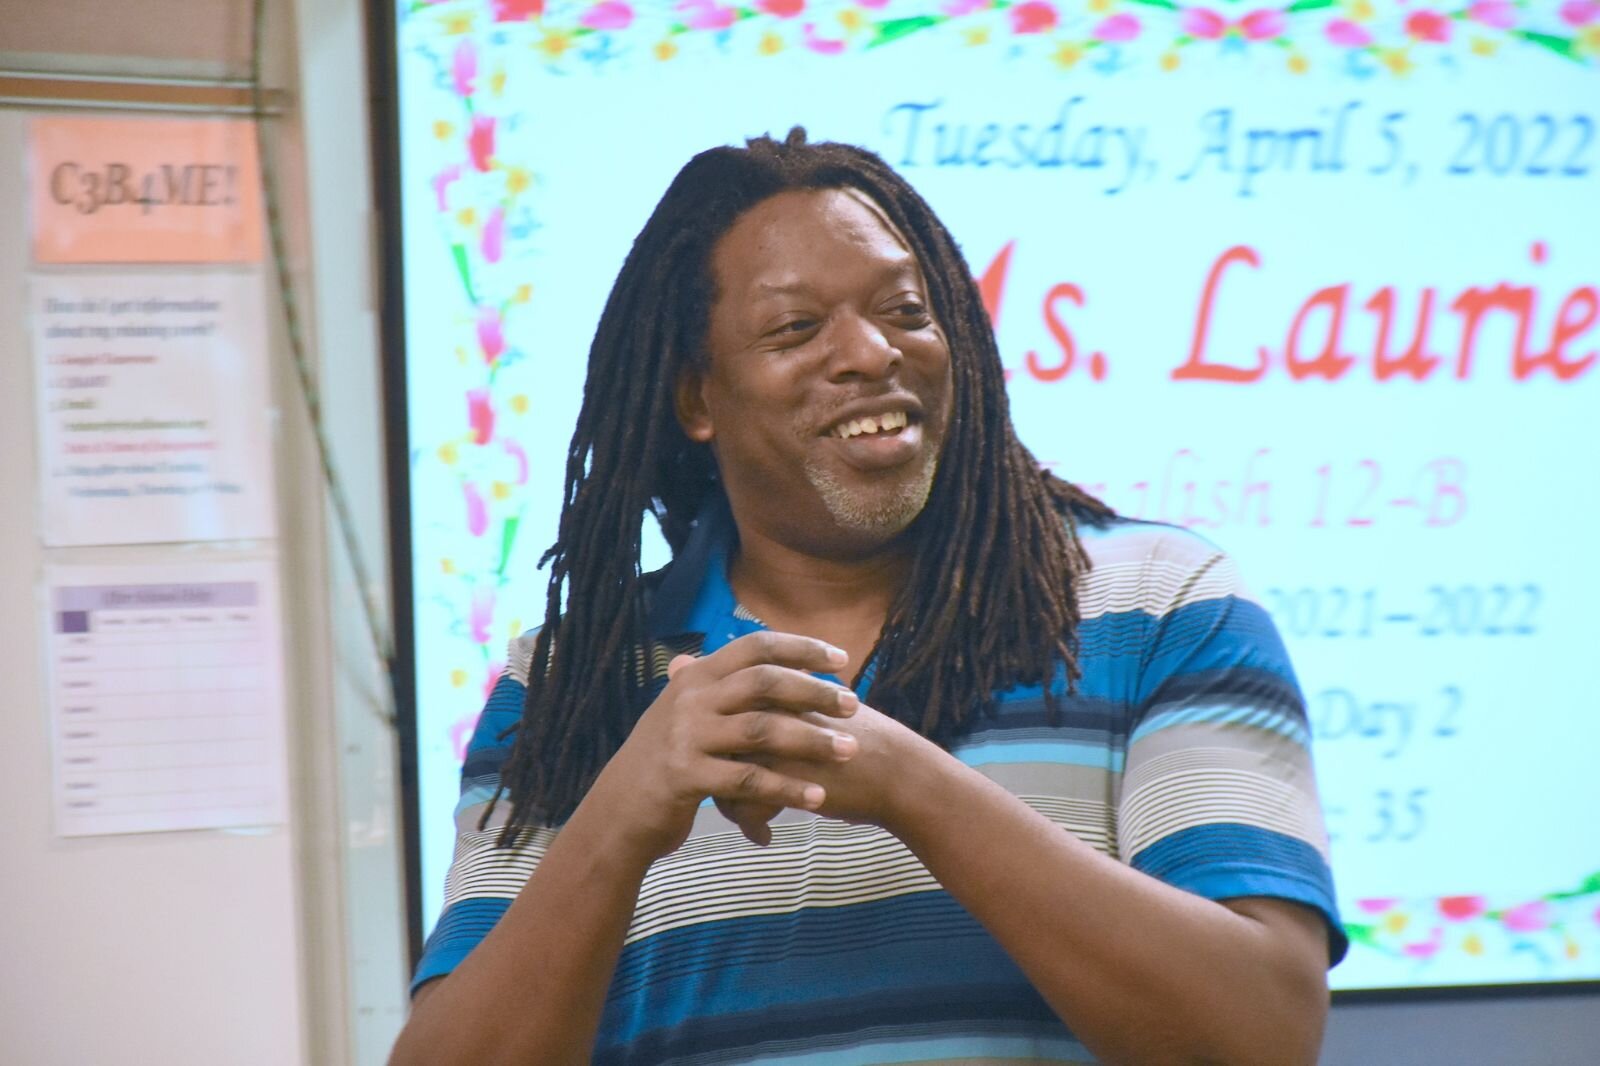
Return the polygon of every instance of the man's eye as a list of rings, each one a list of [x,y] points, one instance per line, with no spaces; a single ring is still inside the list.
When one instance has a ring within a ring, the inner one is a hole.
[[[891,309],[891,313],[898,318],[920,322],[927,320],[929,316],[927,309],[921,302],[913,300],[907,300],[896,304]]]
[[[770,332],[772,336],[790,336],[810,331],[815,328],[815,320],[801,318],[782,323]]]

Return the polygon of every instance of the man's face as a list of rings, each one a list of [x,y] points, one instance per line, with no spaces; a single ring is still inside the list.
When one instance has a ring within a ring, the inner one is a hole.
[[[942,331],[932,318],[921,269],[907,243],[870,199],[851,190],[782,192],[746,212],[715,245],[711,262],[717,293],[707,330],[708,370],[686,378],[679,390],[680,421],[691,439],[712,443],[724,486],[739,519],[798,549],[858,551],[879,548],[907,528],[927,502],[949,418],[951,389],[950,353]]]

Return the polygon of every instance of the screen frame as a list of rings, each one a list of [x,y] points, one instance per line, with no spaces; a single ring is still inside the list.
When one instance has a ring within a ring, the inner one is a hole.
[[[395,0],[366,0],[368,94],[374,205],[376,209],[378,320],[390,577],[393,656],[390,666],[395,708],[408,974],[416,970],[424,944],[418,763],[416,657],[411,507],[407,345],[405,322],[404,232],[401,224],[400,113]]]
[[[416,648],[413,569],[407,347],[403,253],[400,102],[396,0],[368,0],[368,75],[375,206],[379,214],[377,274],[391,590],[394,632],[393,689],[395,694],[404,861],[406,920],[410,966],[414,969],[421,957],[424,940],[417,718]],[[1331,990],[1332,1005],[1593,997],[1600,1001],[1600,980],[1435,985]]]

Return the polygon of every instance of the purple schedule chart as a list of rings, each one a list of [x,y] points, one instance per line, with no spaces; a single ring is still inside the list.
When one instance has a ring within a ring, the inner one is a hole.
[[[184,567],[60,567],[49,572],[47,593],[54,764],[56,830],[62,836],[272,825],[285,818],[284,726],[275,567],[265,562],[247,562]]]

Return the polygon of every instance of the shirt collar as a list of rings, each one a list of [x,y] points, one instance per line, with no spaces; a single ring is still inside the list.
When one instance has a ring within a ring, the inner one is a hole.
[[[689,537],[682,550],[676,553],[653,597],[648,625],[649,636],[658,639],[692,632],[711,636],[720,633],[734,617],[737,601],[727,577],[728,555],[737,532],[727,501],[720,491],[714,491],[695,519]]]
[[[661,639],[693,633],[703,637],[699,654],[709,654],[740,636],[764,628],[761,622],[740,608],[728,577],[728,558],[738,532],[725,496],[719,491],[700,509],[683,549],[675,555],[653,595],[647,627],[651,639]],[[875,657],[868,663],[855,690],[864,700],[875,676],[877,661]],[[839,682],[835,674],[818,675]]]

